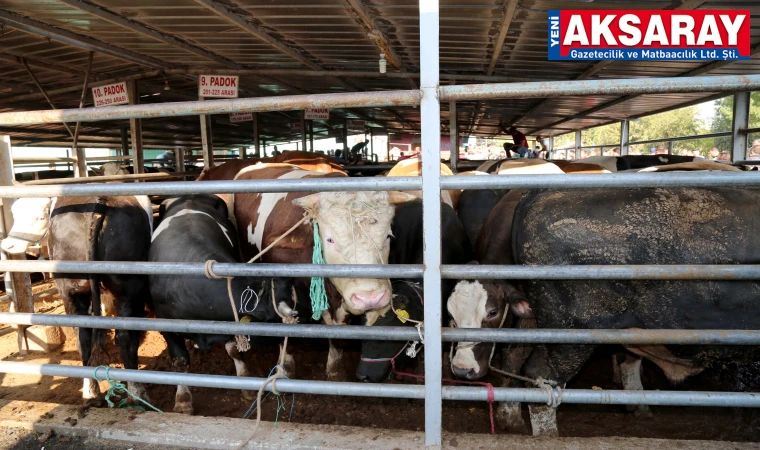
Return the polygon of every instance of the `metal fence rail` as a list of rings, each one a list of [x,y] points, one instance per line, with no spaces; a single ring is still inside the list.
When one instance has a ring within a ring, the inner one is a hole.
[[[441,341],[586,344],[593,343],[760,345],[760,331],[734,330],[574,330],[450,329],[441,327],[441,278],[685,280],[760,280],[760,265],[596,266],[441,266],[440,189],[533,188],[568,189],[582,188],[760,186],[760,173],[705,173],[574,175],[476,176],[440,177],[440,102],[567,96],[705,92],[734,92],[760,89],[760,75],[648,79],[563,81],[439,86],[438,45],[438,0],[420,1],[420,90],[408,90],[250,98],[92,108],[1,113],[0,125],[16,125],[264,111],[299,110],[310,107],[355,107],[422,106],[422,177],[392,178],[228,181],[0,187],[0,198],[113,195],[176,195],[206,193],[423,190],[424,266],[362,266],[364,277],[424,278],[426,366],[426,385],[378,385],[297,380],[278,380],[277,389],[284,392],[425,399],[426,445],[441,445],[441,400],[487,400],[486,388],[441,386]],[[13,324],[42,324],[201,333],[401,340],[419,339],[413,327],[341,327],[93,317],[1,313],[0,321]],[[734,406],[760,407],[759,394],[740,393],[565,390],[562,401],[568,403]],[[25,271],[204,275],[203,264],[187,264],[51,261],[0,261],[0,271]],[[111,375],[120,380],[237,389],[259,389],[264,379],[113,369]],[[320,276],[335,277],[356,276],[356,267],[267,264],[216,264],[213,271],[222,276]],[[94,377],[94,368],[0,362],[0,372],[76,377]],[[495,400],[547,403],[551,395],[542,389],[495,389]]]
[[[732,407],[760,407],[760,394],[756,393],[645,391],[632,391],[567,389],[562,392],[562,403],[626,405],[625,404]],[[280,379],[276,383],[277,392],[326,395],[420,399],[425,399],[425,385],[390,385],[344,382],[334,382]],[[124,381],[212,388],[258,390],[264,382],[264,378],[176,373],[141,370],[110,369],[110,377]],[[0,361],[0,373],[10,373],[77,378],[93,378],[96,374],[101,380],[106,377],[105,369],[101,368],[47,364],[35,364]],[[553,394],[542,389],[510,388],[494,388],[494,401],[547,403]],[[486,401],[488,395],[486,387],[443,386],[439,393],[442,399],[462,401]],[[272,392],[271,384],[264,389]]]
[[[193,320],[54,315],[18,313],[0,313],[0,323],[18,325],[40,325],[154,331],[194,334],[250,335],[272,337],[323,338],[334,339],[412,341],[419,340],[419,333],[412,327],[329,326],[329,325],[228,322]],[[563,344],[626,344],[649,345],[661,344],[688,345],[760,345],[760,330],[655,330],[633,329],[627,330],[583,329],[481,329],[451,328],[442,328],[442,342],[488,342],[511,343]]]

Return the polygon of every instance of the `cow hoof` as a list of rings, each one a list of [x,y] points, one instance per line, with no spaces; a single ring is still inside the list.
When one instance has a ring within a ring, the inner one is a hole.
[[[256,399],[257,397],[257,391],[243,390],[242,391],[242,395],[244,400],[248,401],[252,401]]]
[[[193,412],[193,407],[191,403],[175,403],[175,405],[173,411],[176,413],[184,414],[188,415],[192,415],[194,411]]]
[[[347,378],[345,374],[341,371],[337,371],[333,372],[327,372],[327,380],[330,381],[347,381]]]
[[[634,417],[637,419],[652,419],[653,415],[648,405],[627,405],[628,410],[633,412]]]
[[[83,405],[86,407],[96,407],[98,408],[105,407],[106,404],[105,399],[102,395],[97,397],[86,399],[84,399]]]

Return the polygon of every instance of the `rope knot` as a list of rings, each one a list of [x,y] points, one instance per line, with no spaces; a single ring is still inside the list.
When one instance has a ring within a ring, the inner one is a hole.
[[[226,278],[216,274],[213,270],[213,264],[217,263],[217,261],[213,260],[207,260],[204,265],[204,273],[207,278],[212,279],[219,279]]]

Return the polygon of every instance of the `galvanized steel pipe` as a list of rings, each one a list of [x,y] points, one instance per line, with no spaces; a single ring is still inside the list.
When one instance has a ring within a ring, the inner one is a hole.
[[[730,407],[760,407],[760,393],[703,392],[691,391],[640,391],[567,389],[562,392],[562,403],[599,404],[629,404]],[[424,398],[424,385],[384,384],[281,379],[276,381],[277,392],[323,395],[420,399]],[[212,375],[136,370],[114,369],[109,370],[110,378],[118,381],[228,389],[258,390],[264,382],[264,378]],[[46,364],[35,364],[16,362],[0,361],[0,373],[10,373],[77,378],[92,378],[96,375],[101,379],[106,378],[106,370],[101,368]],[[550,394],[542,389],[508,388],[494,388],[494,400],[499,401],[515,401],[533,403],[548,403]],[[487,401],[487,391],[485,387],[443,386],[442,398],[448,400]],[[271,383],[264,390],[272,391]]]
[[[760,174],[752,172],[683,172],[681,173],[633,173],[550,175],[494,175],[486,177],[482,176],[450,176],[441,178],[441,188],[445,190],[454,189],[514,189],[537,188],[560,189],[611,188],[659,187],[730,187],[756,185],[760,185]]]
[[[53,186],[26,186],[0,187],[0,198],[56,197],[61,196],[93,196],[102,195],[113,196],[136,195],[177,195],[262,192],[316,192],[341,191],[419,190],[422,183],[420,177],[371,177],[367,178],[340,178],[277,180],[250,180],[189,182],[113,184],[63,185]]]
[[[442,278],[449,279],[583,280],[760,280],[760,265],[566,265],[552,266],[488,265],[443,265],[441,271]],[[316,276],[346,278],[360,276],[368,278],[423,278],[422,265],[360,265],[264,264],[228,263],[214,263],[213,271],[220,276],[304,277]],[[125,262],[107,261],[7,261],[0,261],[0,272],[26,272],[126,274],[201,276],[205,274],[202,263]]]
[[[398,341],[419,340],[419,333],[412,327],[332,326],[328,325],[228,322],[195,320],[130,318],[77,315],[15,313],[0,313],[0,323],[10,325],[39,325],[170,332],[188,334],[250,335],[272,337],[284,337]],[[442,342],[488,342],[534,344],[572,344],[703,345],[760,345],[760,330],[655,330],[633,329],[620,330],[600,329],[484,329],[442,328]]]
[[[337,108],[411,106],[420,104],[421,93],[417,90],[400,90],[396,91],[386,91],[263,97],[182,102],[175,102],[79,109],[72,109],[41,111],[25,111],[0,114],[0,125],[21,125],[83,121],[93,121],[168,117],[219,114],[225,114],[233,112],[261,112],[302,110],[308,108]]]
[[[756,90],[760,89],[760,75],[738,75],[734,76],[717,76],[654,78],[555,81],[443,86],[439,87],[440,101],[458,101],[521,98],[549,98],[559,96],[578,96],[605,95],[620,96],[636,94],[711,92],[730,92]]]

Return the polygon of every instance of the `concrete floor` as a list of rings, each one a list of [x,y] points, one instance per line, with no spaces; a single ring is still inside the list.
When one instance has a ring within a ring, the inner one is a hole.
[[[301,424],[262,422],[254,434],[255,421],[229,418],[187,416],[170,413],[141,412],[129,409],[88,408],[39,402],[0,401],[0,429],[0,444],[11,444],[3,448],[35,448],[58,449],[103,448],[143,450],[168,450],[167,446],[179,448],[228,449],[259,449],[308,450],[325,449],[367,450],[420,450],[424,445],[424,434],[419,432],[370,429],[356,427],[307,425]],[[496,436],[476,434],[448,434],[444,435],[443,449],[514,450],[552,450],[556,449],[611,450],[716,449],[758,449],[760,444],[704,441],[689,441],[624,438],[534,438],[527,436]],[[52,435],[47,445],[39,440],[39,436],[49,435],[52,429]]]

